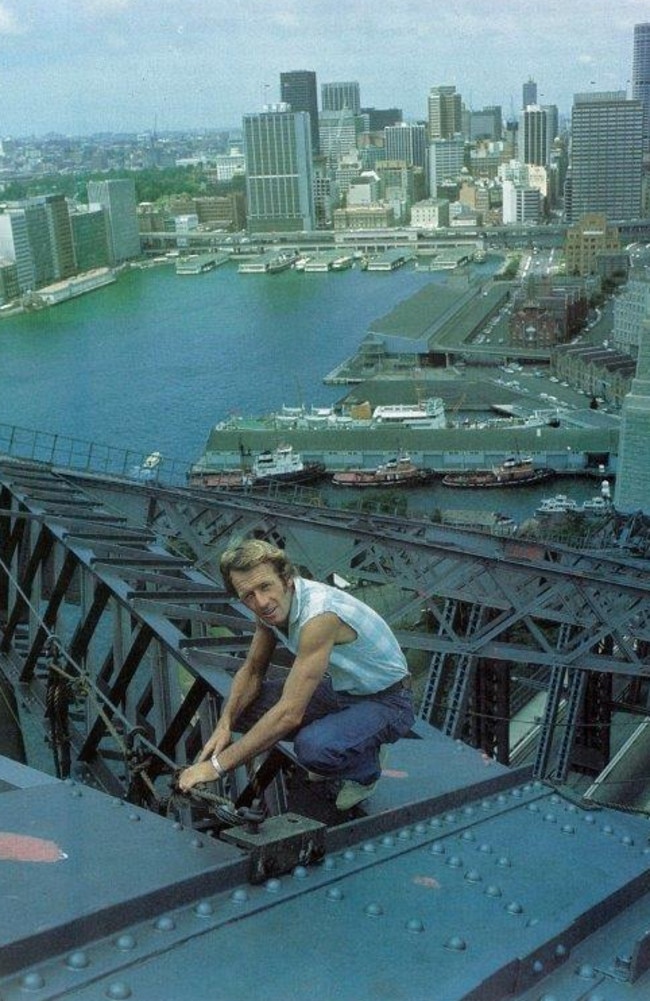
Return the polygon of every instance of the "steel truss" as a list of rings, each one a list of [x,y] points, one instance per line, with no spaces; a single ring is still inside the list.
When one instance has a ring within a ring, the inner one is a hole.
[[[448,529],[430,523],[333,510],[262,496],[183,490],[79,474],[3,459],[0,464],[0,652],[23,709],[41,712],[52,743],[65,740],[67,750],[54,746],[58,771],[84,767],[108,791],[160,804],[165,774],[194,756],[211,728],[251,635],[252,623],[223,591],[217,570],[220,552],[236,537],[255,535],[285,546],[303,573],[325,580],[343,578],[384,614],[395,630],[414,672],[420,718],[508,763],[508,721],[515,703],[525,705],[527,693],[548,692],[534,761],[537,775],[565,778],[575,757],[595,774],[606,762],[614,690],[647,695],[650,585],[645,560]],[[274,668],[286,671],[288,657],[280,650]],[[67,698],[65,719],[51,719]],[[645,701],[633,707],[645,713]]]

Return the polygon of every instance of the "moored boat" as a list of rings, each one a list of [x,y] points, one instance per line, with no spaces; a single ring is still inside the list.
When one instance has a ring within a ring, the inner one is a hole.
[[[434,474],[432,470],[428,470],[417,467],[408,455],[401,455],[373,469],[355,469],[340,471],[333,474],[332,481],[333,485],[342,487],[363,488],[384,488],[422,486],[431,480]]]
[[[485,470],[450,472],[441,479],[444,486],[459,488],[495,488],[525,486],[540,483],[552,478],[555,474],[554,470],[547,467],[534,467],[532,457],[527,456],[519,458],[511,457],[505,460],[501,465]]]
[[[578,511],[579,507],[576,501],[564,494],[558,494],[553,497],[543,499],[535,513],[539,515],[565,514]]]
[[[307,484],[316,482],[326,474],[325,464],[321,462],[305,462],[300,454],[294,451],[291,445],[281,445],[274,449],[261,452],[254,460],[250,468],[235,470],[210,470],[198,464],[192,468],[188,474],[188,486],[193,487],[216,489],[253,489],[266,486],[271,483],[286,483]]]

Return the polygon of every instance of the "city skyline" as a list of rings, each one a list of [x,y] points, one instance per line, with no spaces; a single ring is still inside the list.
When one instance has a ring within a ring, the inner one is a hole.
[[[245,0],[227,5],[203,0],[56,0],[0,0],[0,38],[4,53],[0,77],[4,99],[0,136],[42,135],[52,132],[73,135],[112,132],[169,131],[187,129],[240,128],[243,116],[280,99],[280,73],[295,70],[315,70],[319,89],[323,83],[345,80],[359,81],[362,106],[400,106],[407,120],[426,120],[429,88],[453,84],[469,109],[501,104],[506,119],[520,110],[523,84],[531,77],[537,82],[539,103],[557,105],[561,115],[570,114],[574,93],[631,89],[634,25],[650,20],[646,0],[621,0],[614,6],[602,0],[549,0],[538,8],[523,0],[504,0],[497,4],[473,0],[457,0],[453,5],[432,0],[403,0],[381,12],[368,0],[338,6],[333,17],[331,0]]]

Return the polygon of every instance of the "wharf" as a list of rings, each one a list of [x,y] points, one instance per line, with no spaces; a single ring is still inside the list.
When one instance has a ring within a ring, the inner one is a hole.
[[[354,262],[353,256],[343,254],[339,251],[314,254],[309,257],[306,262],[303,271],[311,273],[319,273],[344,270],[352,266]]]
[[[230,256],[227,252],[215,254],[191,254],[187,256],[179,258],[176,263],[175,270],[177,275],[195,275],[205,273],[212,270],[228,261]]]
[[[291,267],[297,259],[297,255],[294,251],[286,250],[281,251],[275,250],[271,250],[240,262],[238,268],[238,272],[244,274],[270,274],[285,270]]]
[[[414,251],[401,248],[395,248],[386,251],[379,255],[371,257],[367,263],[367,270],[375,272],[390,272],[402,267],[415,258]]]
[[[26,305],[43,305],[52,306],[114,283],[116,279],[115,271],[107,267],[92,270],[59,282],[38,289],[31,294],[31,302]]]

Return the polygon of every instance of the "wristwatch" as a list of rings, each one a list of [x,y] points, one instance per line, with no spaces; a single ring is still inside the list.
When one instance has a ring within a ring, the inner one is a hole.
[[[226,770],[222,766],[219,761],[216,753],[211,755],[210,761],[213,767],[217,773],[217,778],[222,778],[226,774]]]

